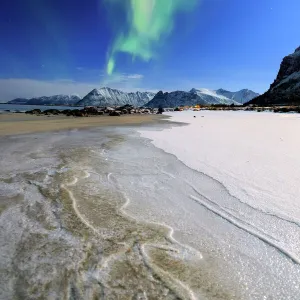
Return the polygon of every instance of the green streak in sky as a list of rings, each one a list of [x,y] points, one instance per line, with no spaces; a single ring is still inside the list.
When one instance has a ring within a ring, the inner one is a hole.
[[[111,57],[108,62],[107,67],[107,73],[111,75],[113,71],[115,66],[115,62],[113,57]]]
[[[116,64],[116,54],[120,52],[126,53],[132,56],[133,58],[138,57],[144,61],[148,61],[155,57],[157,47],[163,44],[167,35],[171,34],[174,26],[174,21],[176,13],[192,10],[199,1],[200,0],[106,0],[106,1],[123,7],[127,13],[127,24],[119,24],[121,28],[127,27],[127,31],[122,31],[118,33],[113,43],[107,66],[107,72],[110,76],[114,71]]]

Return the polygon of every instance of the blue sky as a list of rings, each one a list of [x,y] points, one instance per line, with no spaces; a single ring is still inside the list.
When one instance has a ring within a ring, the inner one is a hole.
[[[202,87],[214,89],[222,88],[234,91],[244,88],[248,88],[261,93],[267,90],[277,74],[282,58],[300,45],[300,20],[299,16],[300,0],[199,0],[197,5],[192,11],[178,13],[174,19],[174,27],[171,33],[160,40],[154,58],[146,62],[126,54],[120,55],[117,60],[116,73],[112,76],[106,75],[106,67],[109,51],[115,38],[113,27],[126,28],[125,20],[119,16],[125,12],[109,9],[103,0],[3,0],[0,5],[0,101],[6,101],[16,97],[27,97],[66,93],[77,93],[82,96],[94,87],[109,86],[126,90],[188,90],[194,87],[198,88]],[[146,2],[151,0],[139,0]]]

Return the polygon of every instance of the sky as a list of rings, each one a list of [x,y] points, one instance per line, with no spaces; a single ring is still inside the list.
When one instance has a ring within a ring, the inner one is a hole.
[[[2,0],[0,4],[0,103],[19,97],[33,97],[58,94],[76,94],[83,96],[93,89],[107,86],[127,91],[145,90],[156,91],[189,90],[193,88],[225,89],[235,91],[245,88],[261,93],[267,90],[277,75],[282,58],[295,50],[300,44],[300,0],[294,0],[88,0]]]

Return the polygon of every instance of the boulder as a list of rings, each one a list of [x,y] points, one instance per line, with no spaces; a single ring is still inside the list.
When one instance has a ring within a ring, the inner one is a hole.
[[[121,116],[120,112],[116,111],[111,111],[109,114],[109,116]]]
[[[55,109],[50,109],[43,111],[43,114],[48,115],[57,115],[61,113],[59,110]]]
[[[95,107],[85,107],[84,110],[87,114],[92,115],[98,115],[99,112],[97,108]]]
[[[87,112],[84,110],[77,110],[73,111],[73,112],[76,117],[84,117],[88,116]]]
[[[126,104],[126,105],[119,107],[118,110],[122,110],[120,111],[127,110],[128,111],[134,109],[134,106],[132,105]]]
[[[87,112],[83,109],[82,110],[74,109],[75,110],[70,110],[65,114],[68,116],[84,117],[88,116]]]
[[[70,115],[70,114],[72,110],[68,109],[64,109],[66,110],[62,110],[61,113],[65,115]]]
[[[42,113],[43,112],[39,109],[34,109],[32,110],[24,112],[27,114],[33,114],[37,115]]]

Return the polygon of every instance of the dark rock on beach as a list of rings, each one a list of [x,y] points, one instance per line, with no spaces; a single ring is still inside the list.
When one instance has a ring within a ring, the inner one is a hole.
[[[26,111],[26,114],[31,114],[38,115],[42,113],[43,112],[39,109],[32,109],[34,110]]]
[[[120,112],[116,111],[111,111],[109,114],[109,116],[121,116]]]
[[[43,111],[43,114],[48,115],[59,115],[61,112],[59,110],[55,109],[50,109]]]

